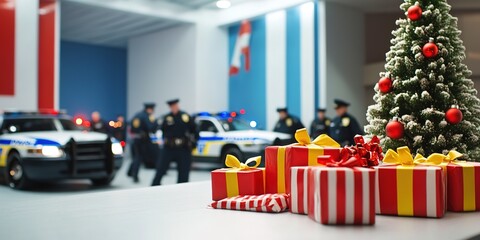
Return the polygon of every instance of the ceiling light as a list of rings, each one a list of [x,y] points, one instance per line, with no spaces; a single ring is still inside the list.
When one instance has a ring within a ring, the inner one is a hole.
[[[231,6],[231,2],[228,0],[219,0],[216,2],[216,6],[221,9],[225,9],[230,7]]]

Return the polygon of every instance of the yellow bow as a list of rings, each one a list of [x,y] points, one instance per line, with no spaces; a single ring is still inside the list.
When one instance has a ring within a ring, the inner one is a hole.
[[[295,134],[295,138],[299,144],[304,145],[308,145],[313,144],[319,146],[326,146],[339,148],[340,144],[327,135],[323,134],[319,136],[312,141],[308,133],[306,128],[302,128],[304,129],[298,129]]]
[[[246,170],[256,168],[260,165],[261,161],[261,156],[253,157],[248,159],[245,163],[241,163],[235,156],[229,154],[226,156],[225,165],[228,167],[237,169],[242,170]],[[255,161],[255,165],[251,166],[248,165],[251,163]]]
[[[386,154],[383,160],[383,163],[388,164],[400,164],[405,166],[420,165],[440,165],[445,162],[449,162],[453,161],[462,156],[462,154],[458,152],[453,150],[449,152],[447,156],[437,153],[432,154],[427,158],[418,153],[413,159],[410,150],[407,146],[397,148],[397,153],[393,150],[389,149]]]
[[[432,154],[427,158],[423,157],[421,154],[417,154],[415,158],[415,162],[418,162],[418,164],[431,165],[439,165],[443,163],[449,163],[455,161],[462,156],[464,155],[454,150],[452,150],[446,155],[436,153]]]

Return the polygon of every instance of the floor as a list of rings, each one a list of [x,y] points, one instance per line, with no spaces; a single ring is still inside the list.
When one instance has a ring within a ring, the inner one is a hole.
[[[142,168],[139,173],[140,183],[134,183],[131,178],[127,177],[126,173],[130,163],[130,159],[126,157],[122,166],[115,179],[109,187],[93,187],[88,180],[74,180],[61,182],[53,184],[44,184],[37,186],[34,190],[22,191],[14,190],[5,185],[0,185],[0,201],[4,207],[8,207],[7,205],[14,207],[21,203],[25,203],[41,199],[68,196],[75,194],[85,194],[95,192],[112,191],[136,188],[142,188],[149,187],[154,176],[156,170]],[[206,164],[194,163],[190,176],[190,181],[205,181],[210,179],[210,171],[216,167]],[[161,182],[165,185],[176,184],[177,174],[174,164],[171,164],[173,168],[169,170],[167,174]]]

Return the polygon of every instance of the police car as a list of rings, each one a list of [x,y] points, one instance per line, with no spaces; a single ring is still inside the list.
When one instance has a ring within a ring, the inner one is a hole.
[[[277,145],[290,140],[291,136],[287,134],[259,130],[255,129],[256,125],[254,121],[249,122],[244,120],[240,117],[241,113],[233,112],[223,112],[216,114],[212,114],[204,112],[195,115],[195,119],[199,132],[200,137],[197,144],[197,148],[193,150],[192,154],[195,161],[221,163],[222,165],[227,154],[231,154],[242,160],[248,157],[263,154],[265,147],[272,145]],[[156,139],[161,139],[161,133],[159,133]]]
[[[70,117],[62,113],[51,111],[46,112],[6,112],[0,115],[0,173],[10,188],[21,189],[27,188],[33,182],[47,182],[68,179],[90,179],[94,185],[109,185],[113,179],[117,170],[121,167],[123,159],[123,150],[120,143],[105,134],[83,131],[79,130]]]

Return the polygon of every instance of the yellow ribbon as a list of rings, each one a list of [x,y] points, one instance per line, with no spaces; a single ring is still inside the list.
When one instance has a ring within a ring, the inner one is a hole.
[[[241,163],[235,156],[228,154],[226,157],[225,164],[227,167],[240,170],[245,170],[257,168],[260,165],[261,161],[261,156],[253,157],[248,159],[245,163]],[[256,163],[252,166],[249,165],[253,162]]]
[[[304,129],[298,129],[295,134],[295,139],[297,140],[298,144],[305,145],[311,145],[311,144],[319,146],[324,146],[340,148],[340,144],[338,143],[333,139],[327,135],[323,134],[319,136],[312,141],[308,133],[306,128],[302,128]]]
[[[434,165],[436,166],[441,165],[444,163],[448,163],[456,161],[456,159],[462,156],[462,154],[454,150],[450,151],[447,155],[436,153],[432,154],[426,158],[420,154],[418,154],[413,158],[409,148],[405,146],[397,148],[397,152],[391,149],[388,150],[383,160],[383,163],[388,164],[393,164],[406,166],[421,165]]]
[[[261,162],[261,158],[260,156],[249,158],[245,163],[241,163],[235,156],[228,154],[225,160],[225,165],[230,168],[226,172],[226,181],[227,193],[227,197],[231,197],[238,196],[239,194],[238,178],[237,173],[244,170],[255,169],[258,167]],[[252,166],[249,166],[252,162],[256,163]]]
[[[446,163],[457,162],[457,158],[459,158],[464,155],[454,150],[452,150],[446,155],[441,154],[437,153],[432,154],[427,158],[423,157],[421,154],[417,154],[414,160],[416,164],[431,165],[441,165],[442,163]]]
[[[292,146],[305,146],[309,147],[308,160],[310,166],[318,165],[317,158],[319,155],[323,155],[323,146],[334,147],[339,148],[341,145],[327,135],[323,134],[318,137],[312,141],[308,133],[306,128],[298,129],[295,134],[295,138],[298,142],[286,146],[282,146],[278,147],[277,154],[277,193],[285,193],[286,186],[285,173],[285,163],[286,148]]]

